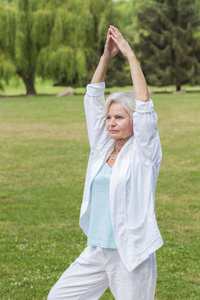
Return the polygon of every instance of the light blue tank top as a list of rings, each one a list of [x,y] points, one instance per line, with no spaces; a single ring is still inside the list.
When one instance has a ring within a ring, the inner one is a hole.
[[[88,235],[87,244],[90,246],[97,246],[103,248],[108,248],[117,249],[114,238],[112,225],[111,222],[110,203],[109,199],[109,195],[110,177],[112,172],[112,168],[110,168],[106,162],[105,162],[93,180],[90,191],[90,197],[91,211],[89,228]]]

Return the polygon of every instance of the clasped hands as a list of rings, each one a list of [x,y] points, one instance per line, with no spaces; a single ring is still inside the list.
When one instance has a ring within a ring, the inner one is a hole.
[[[108,30],[107,38],[106,43],[104,49],[103,57],[107,60],[109,60],[118,54],[119,51],[121,51],[124,56],[128,59],[129,59],[134,56],[134,54],[131,48],[128,43],[124,38],[123,36],[117,28],[113,26],[110,26]]]

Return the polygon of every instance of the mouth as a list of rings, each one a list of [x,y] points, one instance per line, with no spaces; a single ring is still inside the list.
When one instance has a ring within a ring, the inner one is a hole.
[[[116,130],[110,130],[111,133],[115,133],[119,131]]]

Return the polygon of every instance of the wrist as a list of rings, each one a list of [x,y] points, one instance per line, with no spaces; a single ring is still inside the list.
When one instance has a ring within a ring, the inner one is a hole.
[[[100,59],[100,61],[106,64],[108,64],[110,60],[111,59],[106,56],[104,55],[106,54],[103,54]]]
[[[137,60],[135,54],[133,52],[131,53],[127,56],[127,58],[129,62]]]

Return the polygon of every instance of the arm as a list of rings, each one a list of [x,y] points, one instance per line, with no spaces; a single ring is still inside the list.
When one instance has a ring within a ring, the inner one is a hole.
[[[109,62],[109,60],[110,59],[106,58],[103,54],[100,59],[100,61],[96,70],[93,76],[91,83],[92,84],[103,82],[105,81],[105,77],[106,75]]]
[[[133,52],[132,55],[129,56],[128,59],[130,66],[132,79],[135,93],[136,99],[145,102],[149,101],[149,94],[145,78],[141,69]]]
[[[103,145],[107,142],[109,138],[108,134],[106,130],[105,120],[104,107],[105,100],[104,95],[105,83],[103,82],[98,82],[100,83],[91,84],[87,85],[86,92],[84,99],[84,104],[87,126],[88,136],[91,150],[96,149],[96,150],[102,148]]]
[[[102,82],[106,81],[105,80],[105,77],[106,75],[109,62],[114,56],[116,56],[119,51],[119,47],[117,45],[113,40],[111,36],[111,28],[109,28],[108,31],[106,43],[104,48],[104,52],[100,59],[100,61],[96,70],[94,74],[92,79],[91,84]]]
[[[147,86],[145,78],[142,71],[132,50],[127,42],[123,37],[119,30],[113,26],[111,26],[111,31],[112,35],[111,36],[112,38],[118,46],[123,55],[128,59],[130,67],[132,80],[135,94],[136,98],[137,99],[141,101],[145,102],[149,101],[149,95]]]
[[[160,140],[157,125],[157,115],[154,110],[154,106],[152,100],[145,102],[140,101],[136,100],[136,108],[133,114],[133,130],[135,139],[135,148],[141,160],[144,164],[153,165],[159,165],[161,161],[162,157],[162,153]]]
[[[130,66],[132,79],[136,98],[136,106],[135,111],[133,114],[133,129],[135,140],[134,144],[137,152],[142,162],[149,165],[157,165],[161,162],[162,154],[161,146],[157,126],[157,116],[154,110],[152,100],[149,100],[149,95],[147,86],[145,78],[142,71],[132,50],[117,28],[113,26],[111,27],[112,39],[115,41],[123,55],[128,59]]]
[[[109,62],[119,51],[118,47],[111,37],[111,30],[109,27],[108,31],[106,43],[104,48],[104,52],[100,59],[98,66],[93,76],[91,83],[87,87],[87,91],[84,100],[85,111],[87,124],[88,134],[91,149],[101,149],[102,147],[110,138],[106,130],[104,109],[104,105],[105,101],[104,96],[105,83],[104,82]]]

